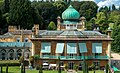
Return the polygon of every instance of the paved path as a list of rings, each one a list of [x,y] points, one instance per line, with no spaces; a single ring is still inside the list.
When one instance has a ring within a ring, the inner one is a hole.
[[[111,60],[111,64],[119,69],[120,69],[120,55],[117,53],[113,53],[112,51],[111,56],[112,56]]]
[[[111,53],[112,58],[110,59],[115,60],[120,60],[120,55],[117,53]]]
[[[74,70],[68,70],[67,73],[78,73]]]

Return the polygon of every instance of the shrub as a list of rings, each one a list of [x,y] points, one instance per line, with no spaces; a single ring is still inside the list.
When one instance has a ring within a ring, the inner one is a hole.
[[[20,63],[23,63],[24,59],[24,57],[22,55],[19,60]]]
[[[37,60],[41,59],[40,58],[40,55],[34,55],[34,59]]]

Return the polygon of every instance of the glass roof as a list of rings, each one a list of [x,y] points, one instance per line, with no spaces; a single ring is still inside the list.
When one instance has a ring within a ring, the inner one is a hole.
[[[58,31],[59,30],[55,31],[57,30],[53,31],[46,31],[42,33],[38,34],[43,37],[47,36],[45,37],[52,36],[56,36],[54,37],[61,36],[65,37],[65,36],[69,37],[73,36],[71,37],[90,37],[94,36],[92,37],[96,36],[100,37],[98,36],[102,37],[106,37],[106,35],[99,33],[101,32],[95,31],[80,31],[74,30],[70,29],[72,30],[68,29],[70,30]]]

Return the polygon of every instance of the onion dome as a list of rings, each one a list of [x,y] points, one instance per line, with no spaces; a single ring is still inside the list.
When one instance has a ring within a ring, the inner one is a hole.
[[[80,15],[78,11],[76,10],[70,5],[62,14],[62,18],[63,20],[68,19],[79,19]]]

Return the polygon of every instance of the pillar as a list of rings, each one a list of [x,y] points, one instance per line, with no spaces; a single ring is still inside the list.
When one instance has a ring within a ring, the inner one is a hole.
[[[109,63],[110,68],[111,66],[111,41],[109,41],[108,44],[108,53]]]
[[[35,54],[35,43],[32,42],[32,56],[36,55]]]

